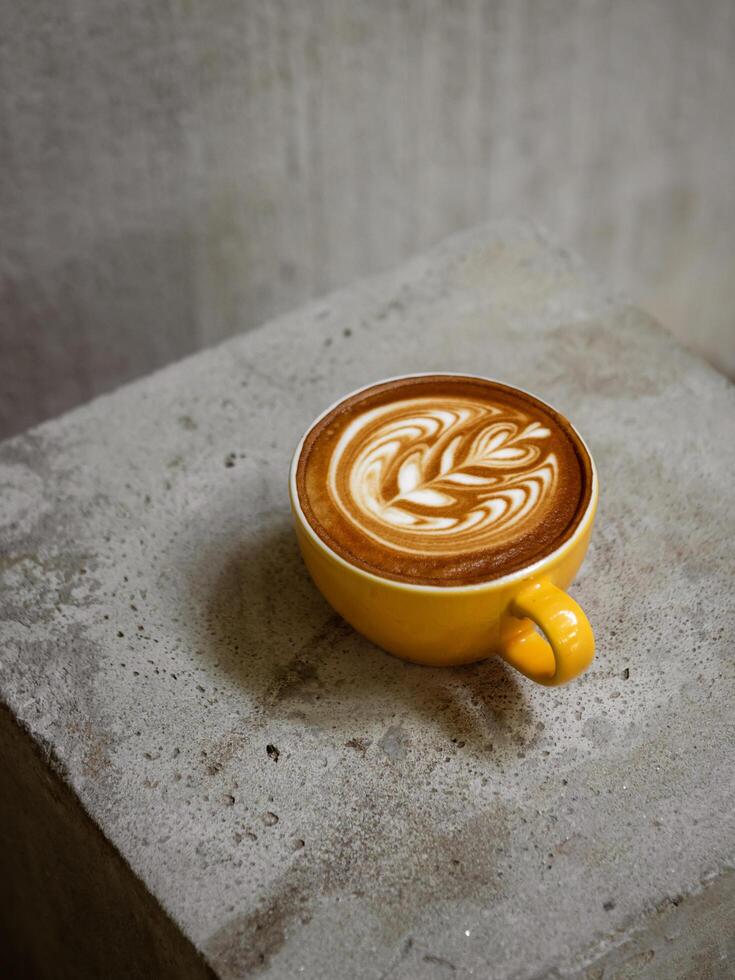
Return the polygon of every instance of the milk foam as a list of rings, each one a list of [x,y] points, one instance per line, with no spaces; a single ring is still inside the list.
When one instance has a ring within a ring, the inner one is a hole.
[[[542,422],[515,408],[465,397],[409,397],[362,412],[347,424],[331,456],[326,483],[333,505],[355,529],[376,543],[392,550],[421,557],[460,555],[486,547],[499,547],[538,524],[554,498],[560,476],[557,455],[544,446],[552,434]]]
[[[566,418],[534,396],[498,382],[469,376],[436,374],[394,379],[362,389],[337,404],[310,428],[299,452],[295,474],[297,495],[306,520],[325,544],[346,561],[380,576],[422,585],[452,586],[485,582],[527,567],[554,551],[575,532],[592,496],[593,469],[584,445]]]

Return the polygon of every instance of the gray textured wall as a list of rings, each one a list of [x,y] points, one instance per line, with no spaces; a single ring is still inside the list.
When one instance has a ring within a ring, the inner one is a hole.
[[[386,268],[454,229],[498,215],[523,214],[540,219],[719,367],[735,375],[735,3],[731,0],[407,0],[279,2],[179,0],[38,0],[31,4],[0,3],[0,281],[0,432],[8,433],[362,274]]]

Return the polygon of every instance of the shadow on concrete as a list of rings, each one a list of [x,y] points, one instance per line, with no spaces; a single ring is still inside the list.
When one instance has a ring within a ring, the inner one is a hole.
[[[368,745],[367,734],[378,720],[391,720],[384,752],[400,754],[403,750],[404,722],[422,718],[424,728],[441,730],[449,742],[467,746],[483,754],[518,755],[539,736],[516,675],[498,657],[464,667],[434,668],[407,663],[387,654],[357,633],[331,609],[313,584],[302,561],[289,518],[279,512],[253,540],[238,542],[216,558],[217,574],[211,578],[203,610],[206,653],[218,668],[249,691],[260,708],[270,719],[283,718],[331,731],[360,752]]]

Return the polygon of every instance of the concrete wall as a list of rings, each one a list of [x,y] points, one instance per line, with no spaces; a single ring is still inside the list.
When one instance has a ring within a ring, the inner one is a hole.
[[[383,269],[457,228],[498,215],[525,214],[544,222],[720,368],[735,375],[735,4],[730,0],[374,0],[310,0],[304,3],[184,0],[128,0],[39,0],[0,5],[0,433],[7,434],[112,386],[363,274]]]

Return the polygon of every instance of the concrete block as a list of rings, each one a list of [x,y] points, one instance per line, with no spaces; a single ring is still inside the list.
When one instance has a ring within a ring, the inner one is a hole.
[[[1,698],[5,702],[0,830],[24,847],[25,863],[4,847],[5,939],[19,957],[34,942],[33,915],[46,925],[32,964],[39,976],[80,976],[87,931],[119,951],[145,932],[135,976],[375,978],[723,977],[735,957],[733,860],[735,835],[732,702],[735,694],[732,475],[735,470],[735,391],[730,383],[682,349],[653,320],[608,294],[574,258],[533,227],[508,223],[462,233],[393,274],[364,282],[97,400],[0,447]],[[291,451],[311,418],[340,394],[384,375],[442,369],[485,374],[535,391],[574,419],[596,455],[603,490],[596,534],[574,591],[596,628],[600,652],[589,673],[565,689],[539,689],[494,660],[456,670],[426,669],[392,659],[355,634],[327,607],[305,574],[290,526],[286,476]],[[94,873],[62,859],[64,839],[80,852],[95,838]],[[113,916],[100,907],[104,884],[129,911]],[[106,976],[130,975],[123,958],[111,954]],[[27,869],[38,836],[46,841],[38,867]],[[33,835],[22,829],[38,808]]]

